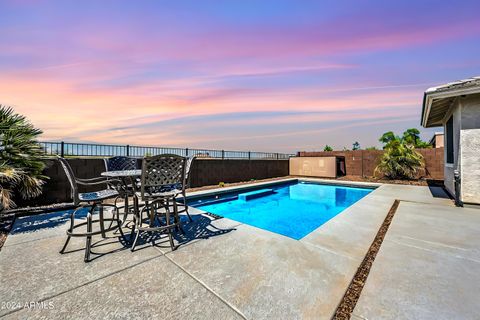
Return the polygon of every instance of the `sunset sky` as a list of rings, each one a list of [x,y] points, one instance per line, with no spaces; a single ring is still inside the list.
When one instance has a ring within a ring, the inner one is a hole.
[[[480,1],[284,1],[280,0],[236,1],[10,1],[0,0],[0,103],[12,106],[44,131],[43,140],[193,147],[284,152],[323,149],[326,143],[340,149],[358,140],[362,147],[378,145],[378,138],[383,132],[392,130],[400,133],[407,128],[420,126],[421,102],[426,88],[451,81],[480,75]],[[424,138],[429,138],[434,130],[422,130]]]

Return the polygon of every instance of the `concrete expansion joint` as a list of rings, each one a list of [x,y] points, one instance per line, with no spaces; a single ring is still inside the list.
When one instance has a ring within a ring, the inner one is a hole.
[[[459,259],[470,261],[476,263],[480,263],[480,260],[469,258],[463,256],[457,255],[446,254],[440,251],[426,248],[425,247],[417,246],[390,239],[391,240],[387,240],[387,241],[403,246],[413,248],[424,251],[436,253],[442,255],[450,256]],[[426,242],[429,243],[433,243],[431,242]],[[445,247],[449,247],[451,246],[447,246]]]
[[[13,246],[23,245],[40,240],[43,240],[57,238],[57,237],[60,238],[64,239],[65,238],[65,234],[61,235],[55,235],[44,237],[43,237],[40,239],[34,239],[22,241],[16,243],[10,244],[9,242],[9,247],[15,247]]]
[[[164,256],[172,263],[175,265],[182,271],[190,277],[197,282],[223,302],[224,304],[235,312],[244,319],[248,319],[241,311],[232,304],[222,297],[211,288],[205,283],[196,277],[196,276],[189,272],[184,268],[173,260],[169,255],[165,254]]]
[[[313,248],[328,252],[334,255],[341,257],[346,258],[350,260],[361,262],[361,259],[356,258],[345,254],[341,254],[339,253],[319,245],[313,244],[306,241],[300,241],[304,244]]]

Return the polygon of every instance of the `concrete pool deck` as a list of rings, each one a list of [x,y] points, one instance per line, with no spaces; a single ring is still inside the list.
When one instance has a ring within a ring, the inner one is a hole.
[[[87,264],[83,263],[83,239],[71,239],[71,248],[74,252],[63,255],[58,253],[65,239],[66,214],[52,214],[18,219],[0,254],[0,302],[3,303],[0,314],[10,319],[27,318],[112,318],[221,319],[327,319],[331,318],[395,199],[422,203],[425,208],[441,208],[446,212],[457,212],[451,200],[434,196],[428,187],[397,185],[381,185],[375,190],[302,239],[296,240],[224,218],[216,220],[193,209],[194,222],[185,225],[186,235],[175,237],[180,247],[172,253],[166,239],[160,240],[157,247],[146,245],[132,254],[113,234],[106,240],[97,239],[95,250],[106,254]],[[381,267],[384,251],[396,256],[397,247],[385,251],[383,246],[378,256],[379,268],[376,260],[353,317],[383,318],[382,303],[377,301],[374,292],[378,285],[375,274],[389,274],[393,291],[396,276],[405,276],[405,273],[392,274]],[[450,230],[449,213],[439,223],[462,239],[460,228]],[[459,255],[462,250],[449,249],[440,264],[449,263],[449,255]],[[411,209],[402,203],[398,209],[401,216]],[[411,221],[423,219],[423,209],[419,209],[418,217],[410,216]],[[471,228],[479,229],[480,221],[471,218]],[[25,303],[42,302],[38,307],[25,308]],[[395,217],[391,228],[402,230]],[[206,190],[195,194],[210,194],[216,190]],[[392,291],[390,303],[395,303],[395,296]],[[477,249],[479,239],[472,236]],[[417,227],[417,232],[422,233],[422,227]],[[439,300],[432,299],[432,305]]]
[[[367,319],[479,319],[478,303],[480,298],[480,210],[476,209],[457,208],[408,202],[401,202],[374,263],[354,312],[359,318]]]

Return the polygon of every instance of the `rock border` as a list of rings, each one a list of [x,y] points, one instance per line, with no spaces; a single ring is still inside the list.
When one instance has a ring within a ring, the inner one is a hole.
[[[400,200],[395,200],[371,245],[345,293],[332,319],[339,320],[350,319],[354,309],[358,301],[374,261],[379,250],[390,225],[400,203]]]

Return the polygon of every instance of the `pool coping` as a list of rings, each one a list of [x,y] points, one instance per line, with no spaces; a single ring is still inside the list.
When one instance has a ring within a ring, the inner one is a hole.
[[[194,199],[194,198],[207,196],[215,194],[222,194],[232,192],[239,190],[243,190],[254,189],[258,187],[264,187],[276,185],[281,184],[288,182],[300,181],[313,182],[320,184],[331,185],[339,185],[349,187],[360,187],[371,188],[376,189],[384,184],[378,183],[365,182],[347,181],[342,181],[325,179],[321,179],[305,177],[296,177],[294,178],[289,178],[281,179],[273,181],[268,181],[255,183],[250,183],[245,185],[241,185],[226,187],[220,187],[212,189],[195,191],[191,192],[186,191],[186,196],[187,200]]]

